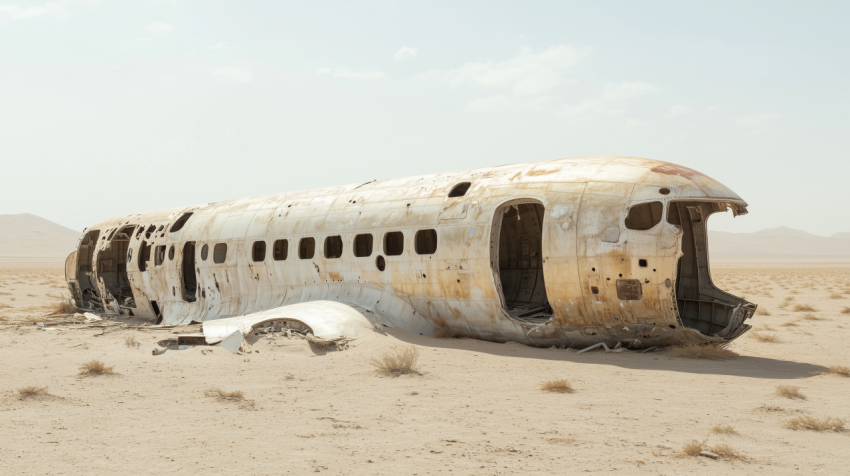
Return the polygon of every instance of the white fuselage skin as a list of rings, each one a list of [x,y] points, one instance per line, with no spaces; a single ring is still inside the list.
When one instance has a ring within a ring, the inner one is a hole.
[[[87,229],[65,267],[70,287],[80,307],[98,307],[174,323],[227,318],[296,303],[320,300],[337,301],[366,309],[378,323],[425,335],[440,333],[501,342],[513,341],[542,346],[625,342],[646,345],[729,340],[688,328],[680,319],[675,288],[677,264],[682,253],[682,227],[667,222],[668,202],[716,203],[743,215],[747,203],[722,184],[696,171],[670,163],[646,159],[603,157],[528,163],[250,198],[125,216],[104,221]],[[551,308],[549,317],[525,320],[510,314],[499,270],[505,266],[527,266],[514,273],[522,282],[510,294],[537,293]],[[631,206],[661,201],[664,217],[647,231],[630,229],[624,224]],[[507,220],[538,219],[541,236],[536,241],[524,231],[511,238],[499,237]],[[426,255],[417,251],[417,231],[436,230],[436,250]],[[400,254],[386,254],[385,235],[397,231],[404,235]],[[355,235],[372,234],[370,254],[355,257]],[[622,299],[623,287],[638,283],[640,298]],[[467,182],[471,185],[461,197],[448,197],[456,185]],[[227,244],[223,263],[214,261],[216,244]],[[511,263],[499,253],[502,238],[502,249],[519,250]],[[301,239],[314,238],[315,252],[301,248]],[[179,231],[170,232],[180,217],[192,212]],[[286,259],[276,247],[277,240],[287,240]],[[140,270],[140,253],[150,253],[144,271]],[[183,256],[187,242],[194,244],[194,256]],[[541,216],[521,215],[523,210],[542,210]],[[257,242],[265,243],[264,257],[254,250]],[[542,275],[531,276],[533,266],[542,267]]]

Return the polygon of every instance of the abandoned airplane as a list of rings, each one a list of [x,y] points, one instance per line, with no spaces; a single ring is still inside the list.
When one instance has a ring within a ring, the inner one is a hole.
[[[501,342],[514,341],[537,346],[582,346],[601,342],[642,347],[690,342],[729,342],[746,332],[757,305],[716,288],[710,276],[706,221],[713,214],[731,209],[735,216],[747,213],[747,204],[730,189],[700,172],[675,164],[639,158],[601,157],[569,159],[491,167],[461,172],[380,181],[177,208],[113,218],[85,229],[76,250],[66,261],[67,282],[78,307],[155,319],[165,324],[196,321],[220,328],[235,317],[241,330],[272,323],[297,326],[319,334],[343,334],[351,322],[393,327],[424,335],[447,334]]]

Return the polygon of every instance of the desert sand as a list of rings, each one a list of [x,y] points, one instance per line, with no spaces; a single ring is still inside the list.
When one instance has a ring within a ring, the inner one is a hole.
[[[41,328],[33,324],[51,312],[64,288],[61,267],[0,267],[0,466],[5,474],[303,474],[307,473],[412,475],[616,472],[623,474],[848,474],[850,431],[793,430],[783,427],[794,417],[850,419],[850,378],[828,373],[830,367],[850,364],[850,268],[714,268],[715,282],[759,304],[752,331],[731,344],[740,357],[721,361],[672,357],[671,351],[614,353],[545,349],[464,339],[427,338],[387,329],[357,340],[349,350],[324,352],[300,340],[259,340],[251,353],[236,356],[215,345],[150,354],[158,341],[197,330],[198,326],[150,331],[115,321]],[[377,373],[369,361],[387,351],[413,345],[419,352],[418,373],[392,377]],[[692,440],[704,441],[704,448],[731,455],[721,459],[681,454]],[[112,375],[78,376],[80,366],[94,359],[114,368]],[[539,389],[544,382],[566,378],[574,392],[552,393]],[[243,393],[243,397],[228,400],[207,396],[210,389]],[[805,399],[778,395],[777,386],[795,386]],[[18,391],[27,386],[46,387],[46,394],[24,397]]]

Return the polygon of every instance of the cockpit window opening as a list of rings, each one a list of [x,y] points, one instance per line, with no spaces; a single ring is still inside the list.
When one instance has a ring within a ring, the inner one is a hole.
[[[188,220],[193,214],[193,212],[187,212],[182,215],[171,227],[170,232],[173,233],[181,230],[184,226]]]
[[[659,201],[639,204],[631,207],[625,220],[626,228],[632,230],[645,231],[650,229],[657,225],[661,221],[663,210],[663,204]]]
[[[464,196],[470,187],[472,182],[463,182],[454,186],[447,197],[451,198]]]

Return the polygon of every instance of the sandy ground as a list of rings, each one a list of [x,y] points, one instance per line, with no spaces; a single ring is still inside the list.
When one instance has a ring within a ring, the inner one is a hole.
[[[461,339],[434,339],[391,331],[359,339],[351,350],[322,353],[301,342],[259,341],[251,354],[233,355],[218,347],[198,347],[152,356],[155,342],[193,329],[146,331],[109,323],[107,329],[66,325],[43,331],[25,320],[37,320],[61,289],[61,268],[18,269],[0,268],[0,303],[11,307],[0,308],[0,462],[3,474],[302,474],[307,473],[403,475],[615,472],[631,474],[848,474],[850,431],[824,432],[785,429],[782,424],[794,416],[850,418],[850,378],[816,374],[834,365],[850,365],[850,313],[840,312],[850,304],[850,268],[726,268],[714,270],[716,281],[726,289],[735,290],[768,311],[752,320],[759,332],[746,334],[731,347],[742,356],[733,360],[713,361],[672,358],[668,352],[613,354],[542,349]],[[375,373],[369,359],[390,348],[413,344],[420,350],[420,374],[386,378]],[[707,446],[729,444],[746,458],[727,460],[675,456],[688,441],[707,439]],[[80,365],[96,358],[115,368],[113,376],[77,376]],[[542,382],[564,378],[574,386],[574,394],[542,393]],[[244,400],[222,401],[204,395],[209,388],[244,392]],[[790,399],[774,395],[777,385],[796,385],[808,399]],[[47,387],[49,396],[21,399],[17,390],[30,385]],[[737,434],[716,434],[710,429],[721,424],[733,425]],[[794,311],[794,306],[807,304],[817,311]],[[128,336],[142,345],[126,346]]]

